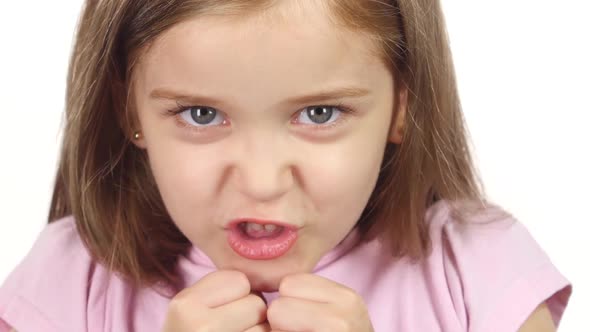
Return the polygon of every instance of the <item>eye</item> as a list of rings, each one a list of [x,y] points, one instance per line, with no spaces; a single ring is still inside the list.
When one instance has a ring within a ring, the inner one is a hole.
[[[183,110],[180,113],[181,118],[190,125],[198,127],[201,126],[211,126],[223,124],[225,121],[223,117],[216,109],[210,107],[202,106],[190,106],[192,107],[187,107]]]
[[[337,120],[341,115],[342,111],[338,107],[332,106],[311,106],[307,107],[300,112],[297,118],[297,123],[316,125],[321,125],[331,123]]]

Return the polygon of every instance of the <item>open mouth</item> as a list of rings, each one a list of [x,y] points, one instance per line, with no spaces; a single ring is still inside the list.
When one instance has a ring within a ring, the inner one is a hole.
[[[283,226],[272,224],[261,224],[253,222],[242,222],[238,224],[238,228],[242,231],[243,235],[252,239],[269,238],[274,238],[280,235],[284,231],[285,227]]]
[[[260,260],[265,260],[274,259],[286,254],[297,240],[297,232],[294,228],[274,222],[254,221],[241,221],[233,223],[229,228],[227,239],[230,246],[237,254],[247,259]]]

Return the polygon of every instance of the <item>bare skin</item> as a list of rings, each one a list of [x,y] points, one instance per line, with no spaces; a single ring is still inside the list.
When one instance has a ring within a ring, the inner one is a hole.
[[[169,306],[163,330],[165,332],[225,331],[268,331],[268,324],[264,324],[266,320],[266,306],[264,302],[259,296],[252,294],[247,277],[242,273],[235,271],[216,271],[206,276],[192,286],[183,290],[173,298]]]
[[[212,274],[183,291],[172,300],[166,320],[166,331],[222,330],[231,332],[256,331],[346,331],[371,332],[373,328],[361,297],[353,290],[309,273],[321,257],[340,242],[355,225],[375,185],[387,142],[401,143],[408,94],[403,90],[395,96],[395,80],[375,51],[373,42],[364,35],[333,25],[326,17],[325,8],[312,1],[293,8],[293,2],[280,2],[264,16],[239,20],[205,16],[186,21],[163,33],[145,53],[136,69],[134,91],[141,139],[134,141],[137,146],[148,151],[152,170],[168,211],[180,230],[224,272]],[[299,229],[298,241],[287,254],[276,259],[255,261],[239,256],[228,247],[224,228],[233,218],[252,217],[284,221]],[[333,116],[324,123],[315,123],[308,109],[327,105]],[[279,291],[280,297],[267,308],[251,291]],[[194,109],[205,109],[215,114],[210,123],[196,123]],[[546,317],[546,311],[538,311],[521,328],[536,324]],[[231,278],[231,286],[217,294]],[[181,111],[171,117],[169,109]]]
[[[373,331],[365,305],[356,291],[309,273],[322,256],[341,241],[354,226],[373,189],[387,142],[401,143],[407,93],[394,96],[395,81],[382,62],[370,51],[373,46],[366,37],[328,24],[321,8],[281,8],[294,15],[285,15],[271,28],[265,20],[239,21],[204,17],[182,23],[162,35],[144,56],[135,73],[135,92],[141,138],[133,142],[148,152],[153,172],[166,205],[174,221],[187,237],[208,255],[221,270],[207,276],[174,297],[166,314],[164,331],[188,331],[213,330],[233,332],[282,331]],[[239,256],[228,247],[223,228],[233,218],[246,216],[282,220],[300,228],[299,240],[288,254],[270,261],[252,261]],[[209,124],[196,124],[187,112],[172,117],[167,112],[178,104],[215,108],[218,116]],[[520,332],[555,331],[547,306],[541,305],[520,328]],[[324,124],[312,124],[307,107],[328,105],[334,116]],[[280,296],[268,307],[253,291],[278,290]],[[338,104],[355,109],[354,114],[346,114]],[[400,109],[392,109],[396,98]],[[284,1],[277,9],[292,2]]]
[[[387,142],[400,141],[399,130],[392,130],[399,121],[393,121],[395,99],[403,103],[402,96],[394,96],[394,78],[376,52],[373,40],[355,31],[344,30],[326,19],[326,9],[314,2],[286,2],[280,2],[263,17],[232,18],[203,16],[185,21],[163,33],[143,55],[134,72],[134,91],[141,138],[133,143],[147,151],[152,171],[168,212],[180,230],[221,269],[241,271],[247,275],[253,289],[261,291],[276,291],[282,278],[288,275],[310,272],[324,254],[336,246],[356,224],[376,184]],[[239,217],[281,221],[298,229],[298,239],[286,255],[270,260],[251,260],[236,254],[227,243],[226,225]],[[310,110],[328,111],[330,115],[321,124]],[[204,110],[213,116],[205,124],[194,119]]]

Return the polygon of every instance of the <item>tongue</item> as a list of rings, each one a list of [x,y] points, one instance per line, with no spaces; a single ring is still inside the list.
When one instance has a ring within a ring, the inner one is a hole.
[[[273,237],[277,235],[282,231],[283,227],[277,227],[273,230],[272,231],[268,231],[263,227],[260,229],[255,229],[251,227],[246,226],[244,229],[245,234],[250,237],[253,238],[258,238]]]

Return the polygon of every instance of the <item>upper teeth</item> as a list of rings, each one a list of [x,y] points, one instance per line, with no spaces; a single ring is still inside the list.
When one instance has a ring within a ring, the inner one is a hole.
[[[263,228],[263,226],[259,224],[249,222],[246,226],[249,229],[247,230],[256,231],[261,231]]]
[[[276,230],[277,226],[272,224],[267,224],[263,225],[255,223],[248,222],[246,225],[247,229],[251,231],[260,231],[264,230],[268,232],[272,232],[272,231]]]
[[[265,225],[264,226],[265,230],[270,232],[275,230],[277,226],[272,224],[267,224]]]

